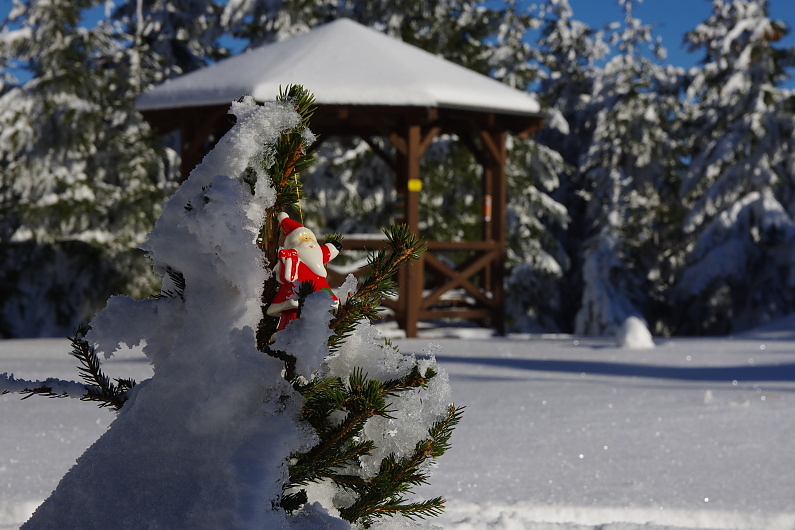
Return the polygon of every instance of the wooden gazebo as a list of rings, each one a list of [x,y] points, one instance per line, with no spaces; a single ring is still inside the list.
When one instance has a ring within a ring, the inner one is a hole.
[[[408,337],[416,336],[418,321],[451,318],[475,320],[503,330],[503,275],[505,248],[505,134],[510,133],[523,137],[532,134],[543,122],[535,97],[346,19],[339,19],[287,40],[263,46],[159,85],[141,96],[136,105],[146,119],[161,133],[180,131],[183,178],[201,159],[204,154],[230,126],[229,104],[246,93],[261,101],[273,99],[287,84],[301,84],[315,94],[317,109],[309,126],[320,137],[344,136],[388,138],[395,153],[378,152],[396,171],[397,192],[405,198],[405,221],[414,232],[420,233],[422,180],[419,161],[430,143],[441,134],[453,134],[465,144],[482,167],[482,193],[484,204],[481,239],[474,241],[428,241],[428,249],[420,263],[412,262],[400,279],[399,299],[387,302]],[[345,239],[346,249],[376,249],[381,243],[377,240],[349,235]],[[437,255],[451,252],[469,254],[455,265]]]

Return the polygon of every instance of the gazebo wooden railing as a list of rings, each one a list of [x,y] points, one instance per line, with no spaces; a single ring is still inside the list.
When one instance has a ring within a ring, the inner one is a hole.
[[[397,297],[384,300],[382,305],[391,311],[393,317],[409,338],[417,335],[419,321],[437,321],[446,319],[475,321],[502,332],[503,324],[502,253],[499,243],[483,241],[467,242],[427,241],[427,250],[418,261],[409,263],[401,272],[398,281],[399,289]],[[344,241],[345,251],[363,251],[374,252],[387,247],[386,241],[349,235]],[[360,279],[370,273],[366,265],[353,270],[335,267],[332,263],[329,267],[330,279],[333,285],[340,285],[349,273]],[[469,253],[470,257],[457,265],[440,257],[444,252]]]

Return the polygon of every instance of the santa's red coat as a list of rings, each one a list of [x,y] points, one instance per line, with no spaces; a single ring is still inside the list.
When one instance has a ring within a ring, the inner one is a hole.
[[[277,292],[266,313],[274,316],[278,314],[280,318],[277,331],[284,329],[290,321],[296,318],[297,314],[298,301],[297,290],[299,285],[304,282],[311,281],[314,286],[314,292],[325,289],[330,292],[333,300],[337,300],[331,289],[326,277],[317,274],[310,267],[300,260],[296,249],[281,249],[279,253],[279,266],[277,271],[277,280],[280,284]],[[321,245],[323,264],[328,263],[332,258],[331,244]]]

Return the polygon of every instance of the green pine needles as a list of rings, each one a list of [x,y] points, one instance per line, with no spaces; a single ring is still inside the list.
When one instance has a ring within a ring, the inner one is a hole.
[[[359,369],[354,369],[347,379],[337,378],[318,378],[297,387],[306,400],[302,413],[303,418],[312,425],[321,441],[307,452],[294,454],[289,469],[290,481],[284,486],[283,507],[288,511],[298,509],[307,499],[306,493],[301,487],[313,482],[330,481],[350,493],[354,501],[340,510],[341,518],[368,527],[379,517],[401,515],[411,518],[421,518],[438,515],[442,512],[445,501],[440,497],[418,502],[407,502],[406,495],[411,494],[414,487],[426,483],[428,476],[424,470],[448,449],[451,433],[462,417],[463,409],[450,405],[445,416],[438,420],[428,429],[427,438],[418,442],[410,455],[399,458],[393,453],[382,460],[377,475],[365,477],[353,472],[360,458],[371,454],[375,447],[373,440],[364,440],[361,435],[367,421],[376,416],[392,419],[389,398],[401,392],[424,387],[436,374],[431,368],[422,373],[415,364],[409,375],[382,383],[370,378]]]
[[[276,191],[276,203],[273,208],[277,213],[298,205],[300,200],[301,186],[298,180],[297,175],[312,164],[314,157],[308,151],[308,140],[315,138],[307,136],[309,129],[309,122],[315,110],[313,106],[315,99],[312,94],[299,85],[289,85],[285,90],[281,90],[277,100],[283,102],[291,104],[299,116],[299,122],[289,130],[282,132],[274,144],[273,165],[270,169],[272,184]]]
[[[410,231],[407,225],[398,224],[382,229],[387,238],[388,249],[382,249],[368,258],[370,274],[359,287],[336,312],[331,324],[334,334],[329,340],[330,351],[335,352],[349,335],[355,330],[357,323],[366,319],[372,321],[378,319],[382,300],[396,294],[398,286],[394,278],[400,268],[410,260],[417,260],[426,248],[424,241]]]
[[[293,453],[288,464],[289,475],[278,507],[288,512],[299,511],[309,500],[308,489],[311,484],[331,483],[343,500],[334,503],[342,519],[367,528],[380,517],[398,515],[413,518],[436,516],[442,511],[445,502],[441,497],[416,502],[407,498],[416,486],[426,483],[431,464],[449,448],[451,435],[464,410],[451,404],[445,409],[444,400],[429,412],[427,432],[421,423],[407,432],[398,454],[379,447],[364,431],[369,422],[378,419],[390,421],[408,410],[408,399],[426,399],[410,393],[428,392],[429,383],[438,375],[430,363],[401,357],[397,349],[386,340],[383,351],[409,361],[394,374],[381,374],[379,378],[370,377],[362,368],[343,369],[341,373],[328,370],[327,356],[318,375],[299,377],[296,373],[296,358],[285,352],[274,350],[267,340],[275,330],[275,319],[263,314],[257,334],[257,346],[259,350],[284,362],[283,376],[304,399],[299,418],[310,425],[317,434],[317,443],[307,451]],[[408,261],[418,259],[426,244],[404,224],[384,229],[388,245],[369,257],[371,273],[334,311],[329,327],[332,332],[327,344],[329,355],[338,352],[363,322],[376,319],[383,299],[397,293],[396,274]],[[296,126],[280,135],[273,145],[274,158],[265,169],[277,194],[275,203],[265,214],[258,245],[269,265],[276,263],[279,239],[278,212],[298,208],[301,187],[297,174],[311,162],[306,146],[313,137],[308,129],[314,97],[300,86],[291,86],[279,95],[279,100],[291,103],[302,118]],[[83,326],[70,341],[83,383],[56,380],[38,381],[17,380],[7,374],[0,374],[0,380],[11,392],[52,397],[70,397],[97,402],[100,407],[122,408],[135,381],[127,379],[111,379],[103,373],[97,352],[86,338],[89,327]],[[184,299],[185,277],[178,271],[169,269],[161,291],[155,298]],[[276,278],[271,277],[264,284],[263,309],[277,290]],[[255,193],[258,172],[248,169],[242,177]],[[298,288],[301,304],[315,289],[307,282]],[[343,242],[340,233],[326,236],[326,242]]]
[[[372,456],[377,449],[375,442],[363,435],[367,422],[375,418],[393,419],[393,399],[404,392],[424,390],[436,373],[431,367],[421,371],[417,360],[407,375],[386,381],[376,380],[357,367],[343,377],[315,377],[309,380],[296,376],[295,369],[296,359],[285,352],[273,350],[265,339],[270,337],[275,327],[275,319],[265,316],[260,326],[259,342],[261,350],[285,362],[284,376],[306,400],[300,412],[303,419],[313,427],[320,441],[308,451],[293,453],[289,466],[289,481],[284,485],[281,507],[290,512],[299,510],[308,500],[307,487],[314,483],[332,482],[346,497],[339,510],[340,517],[348,521],[368,528],[379,517],[399,515],[411,518],[423,518],[441,514],[445,501],[439,497],[423,501],[410,501],[406,499],[416,486],[426,483],[429,466],[449,448],[450,437],[464,410],[451,404],[445,414],[428,426],[427,433],[408,454],[398,455],[391,453],[382,458],[377,472],[368,474],[362,470],[361,459]],[[337,352],[361,323],[377,319],[383,299],[397,294],[396,276],[400,268],[412,260],[417,260],[426,248],[425,243],[405,225],[394,225],[383,230],[387,240],[387,247],[368,256],[370,274],[334,312],[329,327],[333,332],[328,341],[329,354]],[[277,162],[268,170],[277,195],[275,204],[265,217],[262,239],[271,238],[261,247],[270,264],[276,262],[278,234],[277,213],[290,207],[299,211],[300,185],[297,174],[311,162],[302,143],[307,134],[314,98],[300,86],[291,86],[279,96],[280,100],[293,102],[301,118],[296,128],[283,134],[276,143]],[[298,286],[299,308],[303,307],[303,300],[314,291],[310,284]],[[274,278],[265,285],[263,303],[268,303],[277,286]],[[329,234],[324,242],[343,242],[341,234]]]
[[[70,339],[72,344],[72,351],[71,355],[79,361],[78,371],[85,384],[86,393],[82,400],[97,402],[100,407],[111,407],[115,410],[120,410],[127,399],[127,392],[137,384],[133,379],[115,379],[115,383],[111,382],[110,378],[102,372],[100,360],[93,346],[84,338],[90,328],[84,325],[76,332],[74,337]]]
[[[280,90],[277,100],[291,105],[299,116],[298,122],[290,129],[283,131],[273,143],[271,148],[272,156],[262,162],[267,166],[263,168],[270,177],[270,185],[275,189],[276,201],[266,213],[257,244],[271,263],[275,263],[279,244],[280,228],[276,216],[283,211],[297,210],[300,214],[300,202],[302,187],[297,175],[313,163],[315,157],[308,151],[315,139],[309,129],[309,122],[315,110],[314,104],[315,96],[299,85],[288,85],[284,90]],[[276,320],[265,318],[261,323],[257,333],[258,347],[261,351],[266,351],[268,341],[276,330]],[[275,282],[266,282],[263,291],[263,304],[267,305],[273,298],[278,287]],[[250,185],[253,193],[258,173],[250,167],[243,176],[243,180]]]
[[[53,398],[78,398],[84,401],[93,401],[101,407],[111,407],[118,412],[127,400],[128,391],[136,385],[135,380],[122,378],[112,380],[102,371],[99,357],[94,348],[85,338],[90,328],[86,326],[81,326],[70,340],[72,345],[71,355],[79,361],[78,371],[84,383],[80,383],[50,378],[44,381],[38,381],[18,380],[7,374],[0,374],[0,380],[9,383],[15,383],[13,391],[23,395],[22,399],[26,399],[34,395]],[[3,395],[10,390],[2,390]]]
[[[351,481],[348,485],[358,495],[358,499],[351,506],[340,509],[341,517],[352,522],[358,522],[367,527],[380,517],[398,514],[412,519],[441,515],[446,500],[440,497],[418,502],[407,502],[404,495],[412,493],[412,487],[427,483],[427,474],[422,471],[424,464],[444,454],[449,447],[449,440],[453,430],[460,420],[464,409],[450,405],[446,416],[434,423],[428,432],[428,438],[417,443],[413,454],[408,457],[398,458],[392,453],[382,461],[378,474],[371,479]]]

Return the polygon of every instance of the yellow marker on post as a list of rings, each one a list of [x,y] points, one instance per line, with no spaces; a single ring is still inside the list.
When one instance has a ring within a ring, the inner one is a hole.
[[[409,179],[407,185],[408,191],[413,192],[417,192],[421,191],[422,187],[422,181],[419,179]]]

